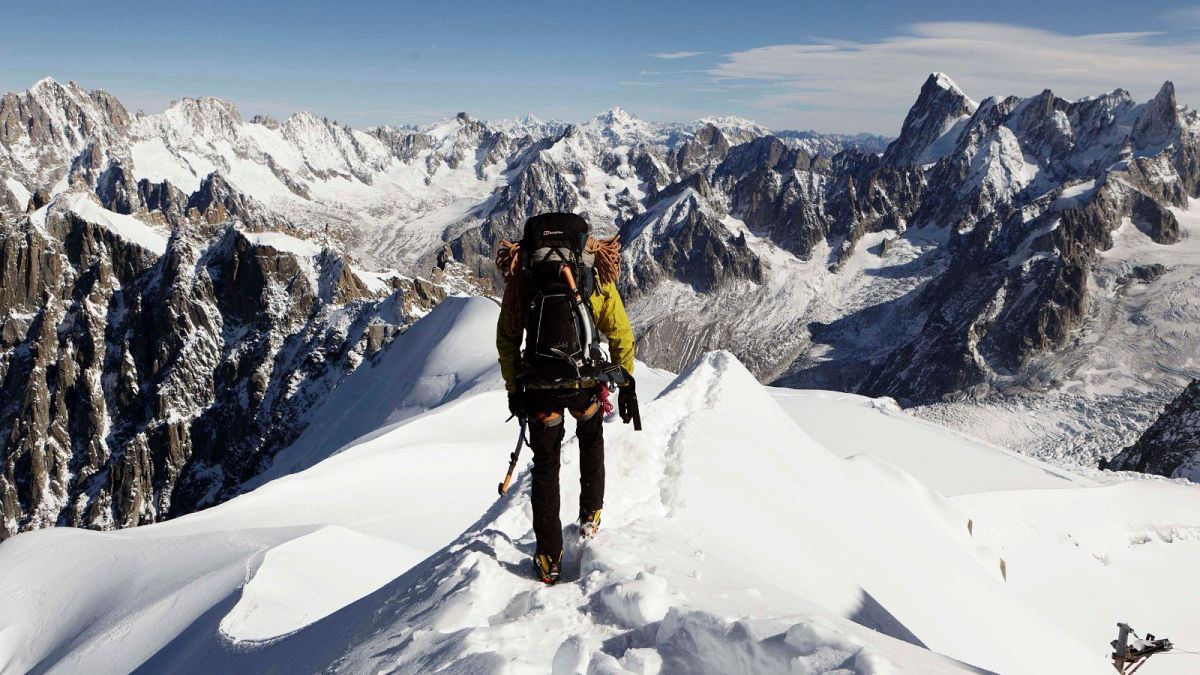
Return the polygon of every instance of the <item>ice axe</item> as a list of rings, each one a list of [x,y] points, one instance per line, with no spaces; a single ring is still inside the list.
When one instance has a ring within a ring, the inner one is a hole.
[[[505,478],[498,486],[498,492],[500,496],[504,496],[508,489],[517,464],[519,455],[522,445],[525,441],[525,434],[527,423],[526,417],[519,418],[520,427],[516,446],[510,457],[510,461]]]

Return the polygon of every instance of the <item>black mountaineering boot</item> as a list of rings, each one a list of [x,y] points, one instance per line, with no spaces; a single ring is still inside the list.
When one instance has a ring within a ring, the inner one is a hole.
[[[601,508],[589,511],[583,510],[580,511],[579,522],[581,539],[591,539],[596,535],[601,521]]]
[[[537,552],[533,559],[536,575],[539,580],[548,585],[553,585],[559,580],[560,568],[559,562],[561,558],[561,551],[558,555],[552,556]]]

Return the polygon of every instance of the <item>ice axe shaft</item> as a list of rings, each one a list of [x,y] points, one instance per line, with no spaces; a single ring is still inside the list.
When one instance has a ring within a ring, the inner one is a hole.
[[[567,284],[573,295],[573,299],[577,302],[581,302],[582,299],[572,272],[568,265],[564,264],[560,269],[563,276]]]
[[[510,462],[504,479],[498,486],[498,492],[500,496],[504,496],[509,488],[518,460],[519,454],[524,441],[527,421],[523,416],[520,420],[520,427],[516,446],[510,457]]]

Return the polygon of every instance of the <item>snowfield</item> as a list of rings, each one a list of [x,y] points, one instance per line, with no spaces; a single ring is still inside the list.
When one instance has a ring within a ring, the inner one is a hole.
[[[118,236],[160,256],[166,252],[168,243],[167,237],[135,217],[116,213],[105,209],[86,193],[69,193],[66,208],[86,221],[98,224],[108,229]]]
[[[886,399],[766,388],[726,351],[705,354],[678,376],[645,368],[638,371],[645,432],[617,423],[607,426],[608,491],[601,534],[581,547],[569,535],[562,583],[545,588],[528,571],[533,546],[527,464],[506,498],[494,494],[517,432],[508,415],[492,348],[498,307],[485,298],[450,297],[353,376],[315,412],[313,423],[254,490],[219,506],[163,523],[111,533],[54,528],[17,535],[0,546],[0,672],[143,672],[798,673],[1103,673],[1118,620],[1192,648],[1200,633],[1200,487],[1147,478],[1108,486],[909,416]],[[578,496],[575,442],[564,446],[563,519],[570,523]],[[1198,672],[1200,657],[1180,654],[1153,658],[1147,675]]]

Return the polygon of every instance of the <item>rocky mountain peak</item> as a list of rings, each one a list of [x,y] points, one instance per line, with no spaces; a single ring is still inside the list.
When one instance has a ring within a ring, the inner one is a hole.
[[[699,129],[694,136],[695,140],[707,146],[711,146],[720,143],[729,143],[719,126],[709,123]]]
[[[270,115],[256,115],[249,121],[253,124],[259,124],[273,130],[278,130],[280,127],[280,122],[274,117]]]
[[[340,128],[334,121],[307,111],[302,111],[291,114],[281,125],[281,129],[287,134],[302,135],[306,133],[316,133],[324,135],[334,133]]]
[[[751,120],[736,116],[709,116],[696,121],[694,127],[698,129],[703,129],[707,127],[714,127],[720,130],[729,141],[734,144],[746,142],[755,138],[772,134],[769,129]]]
[[[1074,144],[1073,130],[1068,114],[1071,108],[1071,103],[1058,97],[1050,89],[1045,89],[1040,94],[1020,102],[1005,123],[1021,140],[1024,152],[1050,164],[1057,158],[1065,157],[1071,152]]]
[[[1140,152],[1153,151],[1171,143],[1177,138],[1181,125],[1181,120],[1173,82],[1166,81],[1153,99],[1144,105],[1131,134],[1131,141],[1135,150]]]
[[[625,126],[631,125],[639,122],[638,118],[628,112],[619,106],[615,106],[594,118],[601,123],[606,125]]]
[[[24,113],[31,125],[36,125],[43,118],[49,118],[80,131],[89,130],[89,125],[110,124],[122,130],[128,124],[129,114],[116,98],[102,90],[87,91],[73,81],[64,85],[47,76],[22,93],[6,95],[0,105],[0,109],[9,108],[11,113]]]
[[[1163,83],[1152,102],[1152,104],[1172,114],[1176,114],[1179,106],[1177,102],[1175,88],[1173,82],[1168,80]]]
[[[927,84],[930,83],[949,92],[965,98],[966,96],[962,89],[946,74],[942,72],[933,72],[927,79]]]
[[[51,77],[47,77],[38,81],[26,91],[26,95],[37,99],[47,104],[67,99],[80,100],[88,97],[88,92],[73,81],[63,84]]]
[[[1121,88],[1117,88],[1099,95],[1080,98],[1073,102],[1072,107],[1075,114],[1085,110],[1095,114],[1106,114],[1111,115],[1122,108],[1136,106],[1136,101],[1128,90]]]
[[[884,155],[884,162],[896,166],[930,163],[948,152],[954,145],[945,137],[965,118],[975,113],[978,105],[964,94],[956,84],[942,73],[933,73],[927,79],[921,89],[917,100],[905,118],[900,135],[888,148]]]
[[[736,130],[749,130],[754,132],[759,135],[765,135],[771,132],[770,130],[754,121],[743,117],[731,115],[726,115],[722,116],[711,116],[698,119],[696,125],[710,125],[725,130],[733,129]]]
[[[194,98],[186,97],[172,101],[166,113],[168,117],[184,119],[196,131],[203,132],[215,129],[227,129],[243,124],[242,118],[233,103],[220,98],[210,97],[204,97]]]
[[[0,210],[13,215],[23,212],[30,196],[51,188],[67,175],[73,164],[79,165],[102,157],[106,148],[118,143],[127,135],[131,120],[126,110],[114,97],[100,90],[86,91],[73,82],[63,85],[47,77],[22,93],[7,93],[0,101],[0,179]],[[85,151],[89,157],[80,158]]]
[[[30,92],[45,90],[53,90],[54,88],[62,86],[51,76],[47,76],[34,83],[29,89]]]
[[[619,107],[615,107],[594,118],[583,126],[588,129],[594,131],[610,142],[617,144],[632,144],[646,139],[650,134],[650,128],[645,122]]]

